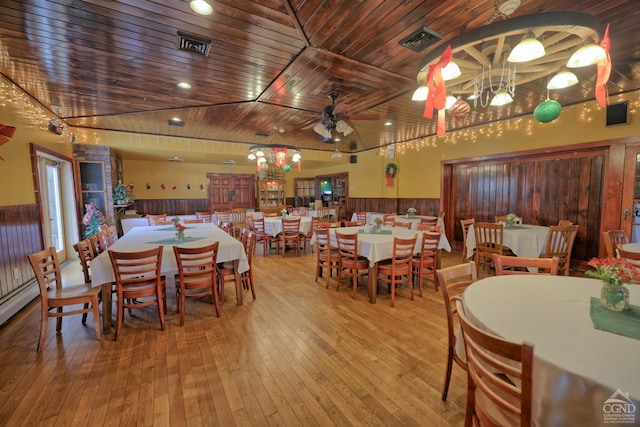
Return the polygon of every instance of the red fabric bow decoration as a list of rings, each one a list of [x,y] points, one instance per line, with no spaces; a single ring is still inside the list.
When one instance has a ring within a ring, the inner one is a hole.
[[[0,125],[0,146],[4,145],[6,143],[14,136],[16,129],[16,128],[12,126],[8,126],[1,124]],[[5,159],[1,156],[0,155],[0,160],[4,160]]]
[[[428,93],[425,105],[425,109],[423,115],[426,118],[432,118],[434,108],[438,110],[437,131],[438,136],[444,135],[446,131],[445,126],[445,118],[444,109],[446,105],[446,86],[441,71],[452,59],[451,45],[448,45],[437,63],[430,65],[426,81],[426,85],[428,88]]]
[[[595,90],[596,99],[600,106],[604,108],[608,105],[608,91],[606,85],[611,73],[611,61],[609,53],[610,48],[609,27],[609,23],[607,25],[604,36],[599,45],[605,50],[605,59],[601,61],[597,64],[597,78]]]

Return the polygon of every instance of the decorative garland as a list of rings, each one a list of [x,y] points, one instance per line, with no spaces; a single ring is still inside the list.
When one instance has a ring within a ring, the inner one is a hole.
[[[396,164],[394,163],[388,163],[385,168],[385,174],[393,176],[397,173],[398,168]]]

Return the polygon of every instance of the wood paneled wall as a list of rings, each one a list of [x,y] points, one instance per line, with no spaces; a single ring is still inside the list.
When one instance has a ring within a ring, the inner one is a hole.
[[[209,211],[208,199],[145,199],[135,201],[132,209],[134,209],[140,214],[160,214],[165,213],[169,215],[184,215],[193,214],[197,211]]]
[[[383,198],[356,198],[350,197],[350,204],[351,212],[348,213],[348,218],[351,218],[353,212],[363,211],[387,213],[397,213],[401,214],[406,212],[410,208],[415,208],[418,215],[430,215],[437,216],[440,211],[439,205],[440,199],[408,198],[397,199]]]
[[[38,208],[36,204],[30,205],[0,207],[0,303],[17,291],[25,284],[31,281],[35,276],[27,258],[28,254],[41,250],[43,244],[41,239]],[[16,281],[16,271],[19,278]]]
[[[598,243],[605,164],[606,148],[589,150],[540,154],[533,156],[492,160],[486,159],[445,165],[444,172],[451,184],[447,196],[453,215],[447,223],[447,233],[451,240],[461,242],[462,233],[459,223],[460,219],[473,218],[477,221],[494,221],[494,216],[513,213],[523,217],[523,223],[542,225],[556,225],[560,219],[567,219],[580,226],[574,245],[573,260],[586,261],[598,254]]]

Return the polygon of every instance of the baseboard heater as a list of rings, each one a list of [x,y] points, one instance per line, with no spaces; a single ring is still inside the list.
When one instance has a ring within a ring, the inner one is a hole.
[[[13,316],[30,303],[35,298],[39,296],[39,289],[36,281],[34,280],[26,284],[14,293],[8,296],[0,302],[0,326],[6,322]]]

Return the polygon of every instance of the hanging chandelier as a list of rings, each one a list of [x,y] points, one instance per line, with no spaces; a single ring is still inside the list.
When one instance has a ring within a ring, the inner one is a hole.
[[[562,80],[556,79],[549,89],[562,89],[578,82],[574,74],[566,72],[566,67],[584,66],[598,63],[603,54],[603,49],[597,44],[601,37],[602,25],[595,17],[581,12],[549,12],[516,17],[491,23],[455,37],[440,44],[426,55],[419,68],[417,79],[419,86],[411,99],[424,100],[429,96],[428,89],[441,92],[446,84],[451,95],[461,95],[483,107],[504,105],[512,102],[516,94],[516,86],[540,79],[548,81],[552,76],[561,73]],[[434,67],[440,70],[440,83],[427,82],[429,74]],[[453,62],[460,70],[457,76],[445,72]],[[449,61],[443,61],[444,54],[450,54]]]
[[[302,158],[300,149],[294,146],[273,144],[261,144],[259,145],[252,145],[249,149],[248,159],[256,162],[257,172],[265,172],[271,166],[281,169],[285,173],[291,171],[291,163],[296,163],[300,172]]]

